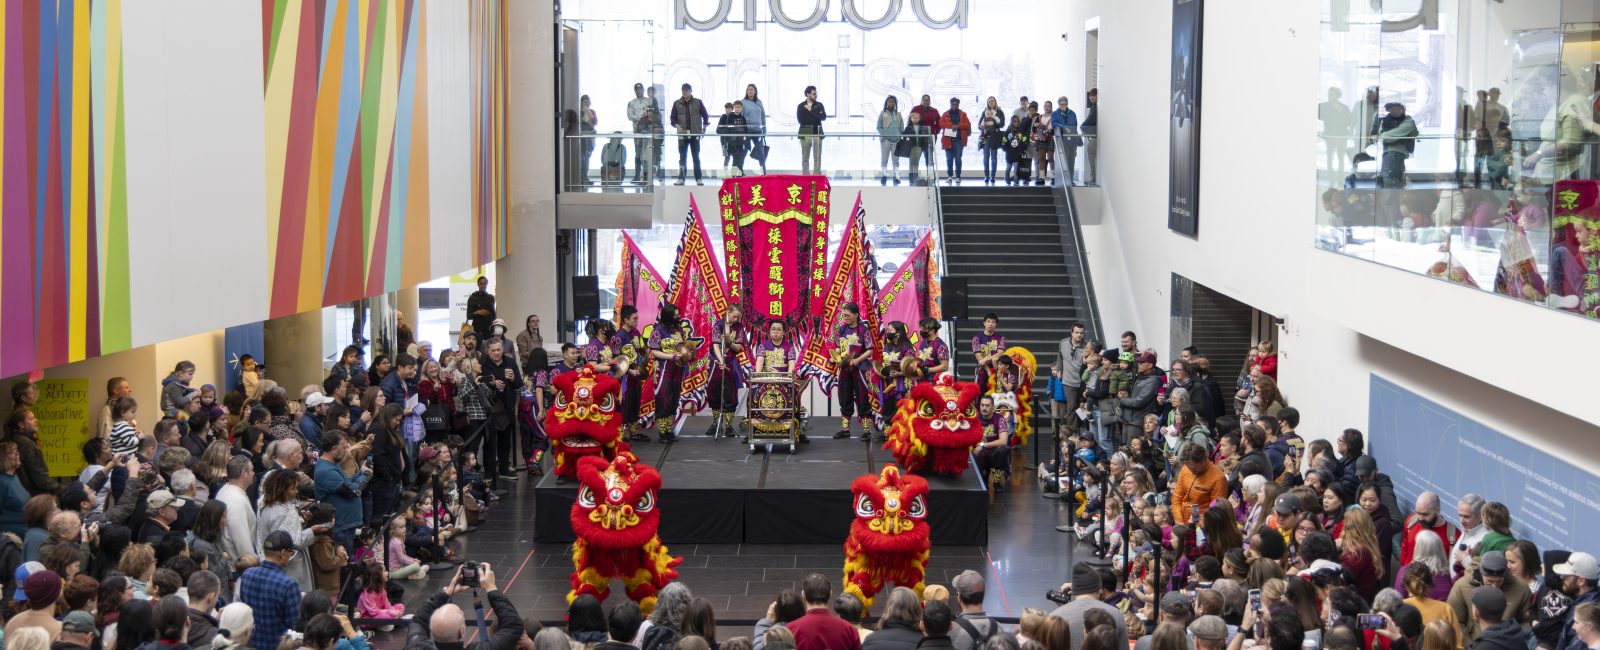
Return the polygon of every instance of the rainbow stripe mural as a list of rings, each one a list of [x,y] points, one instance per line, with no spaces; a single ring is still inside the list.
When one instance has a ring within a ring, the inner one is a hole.
[[[130,348],[129,264],[125,172],[121,0],[3,0],[0,11],[0,181],[0,377]]]
[[[427,7],[425,0],[263,0],[269,253],[270,313],[275,317],[349,301],[414,284],[460,269],[431,269],[428,252],[429,222]],[[472,0],[471,90],[473,147],[472,264],[484,264],[506,254],[505,123],[505,8],[499,0]]]

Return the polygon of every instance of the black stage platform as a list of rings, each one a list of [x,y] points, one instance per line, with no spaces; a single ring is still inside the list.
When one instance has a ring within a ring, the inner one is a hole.
[[[843,544],[854,516],[849,485],[858,475],[876,473],[893,458],[879,443],[863,443],[859,439],[837,440],[819,434],[792,455],[780,446],[770,456],[763,451],[752,453],[736,439],[714,439],[697,434],[704,429],[694,418],[683,429],[697,435],[684,435],[671,446],[652,441],[634,444],[633,453],[662,473],[663,487],[658,499],[661,538],[668,544]],[[989,494],[971,465],[959,478],[929,477],[929,520],[933,545],[986,545]],[[569,520],[571,506],[576,497],[576,482],[557,486],[554,475],[546,475],[535,487],[535,540],[540,543],[568,543],[574,539]]]

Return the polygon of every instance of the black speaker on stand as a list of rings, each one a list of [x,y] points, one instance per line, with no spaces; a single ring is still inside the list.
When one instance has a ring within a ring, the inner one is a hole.
[[[942,279],[941,290],[941,314],[944,319],[951,321],[951,329],[952,341],[960,341],[959,323],[962,319],[967,318],[968,306],[968,279],[963,276],[947,276]],[[955,355],[951,355],[951,366],[949,372],[954,376],[960,377],[955,361]]]
[[[581,332],[583,327],[579,323],[599,318],[599,309],[598,276],[574,276],[572,283],[573,318],[575,329]]]
[[[967,318],[969,306],[968,279],[963,276],[946,276],[942,281],[941,311],[944,318],[950,320],[959,320]]]

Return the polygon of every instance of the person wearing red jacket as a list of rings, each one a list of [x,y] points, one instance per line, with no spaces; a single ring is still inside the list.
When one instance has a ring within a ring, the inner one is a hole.
[[[960,183],[962,155],[971,131],[971,123],[966,113],[959,108],[960,99],[951,97],[950,108],[939,120],[939,128],[944,134],[941,140],[941,147],[946,151],[947,171],[947,183]]]
[[[931,95],[923,94],[920,104],[912,108],[910,112],[920,115],[920,125],[927,128],[935,138],[940,135],[940,112],[931,107]],[[925,165],[931,172],[933,163],[932,158],[933,143],[931,140],[917,145],[921,147]]]

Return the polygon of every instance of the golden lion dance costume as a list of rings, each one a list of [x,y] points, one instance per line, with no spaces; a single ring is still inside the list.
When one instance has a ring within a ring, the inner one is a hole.
[[[929,525],[926,521],[928,484],[922,477],[901,473],[897,467],[888,464],[877,476],[869,474],[856,477],[851,487],[856,518],[852,522],[850,534],[845,543],[844,592],[857,596],[869,608],[876,595],[890,582],[913,589],[920,597],[924,589],[925,569],[931,546]]]
[[[653,611],[658,591],[679,575],[675,568],[683,559],[670,556],[658,537],[659,513],[656,508],[657,495],[662,483],[660,474],[648,465],[638,464],[631,453],[622,453],[610,461],[594,456],[585,456],[578,460],[579,489],[570,516],[576,539],[573,544],[572,591],[566,596],[569,604],[580,595],[591,594],[603,603],[609,593],[611,578],[623,580],[627,596],[638,603],[643,612]]]
[[[629,451],[629,445],[620,437],[621,415],[620,383],[610,376],[596,373],[592,365],[585,365],[581,369],[556,376],[552,381],[555,392],[554,402],[545,415],[545,426],[555,460],[554,474],[571,479],[577,475],[580,458],[599,457],[607,460]]]
[[[982,426],[977,417],[977,404],[980,394],[977,384],[955,381],[951,375],[943,374],[933,383],[919,384],[911,388],[908,396],[900,400],[886,435],[888,440],[883,447],[894,455],[896,462],[908,472],[926,472],[943,475],[960,476],[967,468],[970,450],[983,438]]]
[[[1031,433],[1031,419],[1033,408],[1031,391],[1037,368],[1036,357],[1025,348],[1015,346],[1006,349],[1003,355],[1010,358],[1013,364],[1010,371],[990,374],[986,388],[992,396],[997,410],[1008,411],[1015,416],[1015,424],[1007,444],[1012,447],[1025,445]]]

